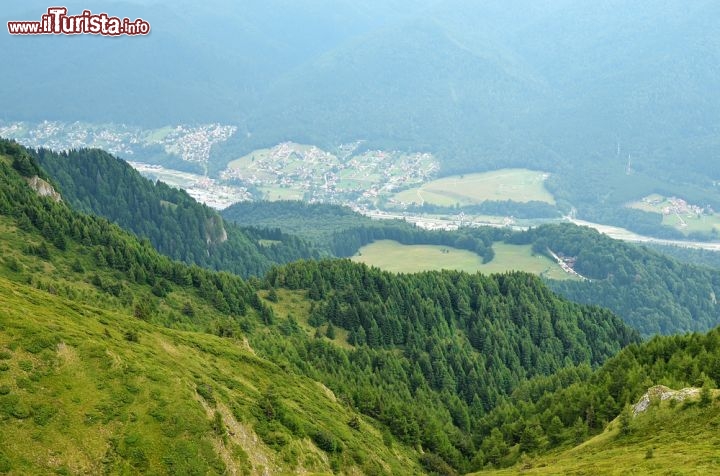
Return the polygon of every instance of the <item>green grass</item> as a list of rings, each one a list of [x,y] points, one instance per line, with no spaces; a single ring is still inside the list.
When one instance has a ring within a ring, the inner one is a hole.
[[[502,243],[494,243],[495,258],[491,262],[483,264],[480,256],[469,251],[444,246],[430,245],[404,245],[392,240],[380,240],[360,248],[358,253],[352,260],[381,268],[388,271],[408,273],[435,270],[448,269],[470,272],[495,273],[518,270],[545,276],[554,279],[575,279],[566,273],[554,262],[544,256],[532,254],[531,245],[513,245]]]
[[[530,245],[514,245],[503,243],[496,243],[492,245],[495,252],[495,258],[490,262],[484,265],[480,271],[487,273],[499,273],[514,270],[518,270],[544,276],[551,279],[577,279],[562,270],[557,263],[543,255],[534,255]]]
[[[309,324],[308,320],[310,312],[310,302],[307,298],[307,291],[292,291],[284,289],[277,289],[278,302],[265,301],[273,308],[274,313],[280,321],[286,320],[291,316],[308,337],[314,337],[317,329]],[[331,342],[338,347],[345,349],[352,349],[355,347],[348,343],[348,338],[349,332],[341,327],[335,327],[335,338],[331,340],[324,335],[327,330],[327,324],[324,324],[319,327],[323,339]],[[268,291],[260,291],[260,296],[267,299],[268,295]]]
[[[263,194],[265,200],[273,201],[286,200],[302,200],[303,196],[303,191],[297,189],[280,187],[260,187],[259,189]]]
[[[501,475],[521,474],[534,475],[555,475],[564,474],[587,475],[601,474],[614,475],[639,474],[646,475],[697,475],[720,474],[720,404],[715,390],[715,401],[708,407],[701,407],[696,401],[689,404],[679,403],[673,408],[666,401],[631,419],[630,434],[623,436],[619,435],[619,423],[617,419],[608,426],[605,432],[574,448],[534,458],[528,458],[516,467],[497,471],[483,471],[476,475],[496,474]]]
[[[229,163],[227,167],[234,169],[244,169],[251,170],[256,169],[255,162],[260,161],[267,159],[270,153],[270,149],[259,149],[252,152],[244,156],[234,160]]]
[[[271,474],[330,474],[338,467],[348,472],[398,474],[405,468],[417,467],[415,451],[396,443],[389,449],[376,422],[361,416],[361,432],[346,424],[357,414],[318,382],[290,372],[256,355],[249,342],[258,334],[276,335],[273,328],[236,333],[234,338],[221,338],[203,332],[216,319],[228,318],[194,297],[193,291],[177,286],[165,297],[157,300],[157,314],[150,323],[133,317],[132,304],[102,291],[88,281],[97,274],[106,282],[121,280],[115,271],[98,268],[83,248],[71,242],[65,252],[53,249],[50,262],[21,252],[26,243],[38,243],[40,238],[17,228],[9,218],[0,216],[0,474],[262,474],[265,467]],[[305,329],[309,302],[299,293],[283,295],[276,311],[280,325],[291,309]],[[309,436],[320,431],[331,435],[343,448],[343,452],[329,454],[319,448]],[[261,406],[269,391],[273,393],[277,408],[283,409],[283,419],[263,417]],[[148,287],[124,281],[124,293],[136,298],[148,294]],[[190,301],[195,313],[193,321],[177,311]],[[336,332],[336,344],[347,347],[345,332]],[[255,316],[236,317],[239,324],[254,322]],[[86,271],[74,271],[79,263]]]
[[[153,129],[148,131],[145,136],[145,140],[148,142],[157,142],[161,141],[166,138],[169,134],[173,132],[173,128],[169,126],[165,126],[165,127],[157,129]]]
[[[720,214],[703,214],[698,216],[694,213],[671,213],[667,214],[663,213],[665,208],[672,207],[672,204],[668,198],[658,194],[651,194],[643,199],[626,204],[627,207],[662,215],[662,224],[666,226],[672,227],[686,234],[694,232],[712,232],[713,230],[720,231]]]
[[[211,335],[160,328],[120,313],[76,303],[0,277],[0,425],[0,471],[21,474],[73,473],[150,474],[261,474],[263,466],[276,475],[303,472],[330,474],[329,458],[306,435],[318,430],[326,431],[344,446],[340,467],[362,471],[379,466],[391,473],[414,465],[396,445],[392,451],[383,443],[381,434],[372,421],[361,418],[362,431],[353,430],[346,424],[356,414],[315,381],[290,374],[253,354],[246,341],[219,338]],[[283,408],[288,420],[265,422],[258,406],[268,392],[272,392],[276,408]]]
[[[697,216],[693,215],[681,215],[682,221],[680,219],[677,215],[672,214],[663,216],[663,225],[674,227],[687,234],[693,232],[710,232],[714,230],[720,231],[720,215],[717,214]],[[686,226],[682,226],[683,222]]]
[[[420,186],[397,193],[393,198],[397,201],[405,203],[426,203],[443,206],[466,205],[477,204],[487,200],[511,200],[519,202],[540,201],[554,204],[554,198],[546,189],[544,185],[546,173],[524,169],[503,169],[491,172],[447,177],[432,181]]]

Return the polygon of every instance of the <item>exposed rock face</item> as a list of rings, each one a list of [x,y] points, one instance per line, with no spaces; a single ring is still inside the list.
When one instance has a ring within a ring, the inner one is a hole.
[[[52,198],[55,202],[61,202],[62,198],[60,194],[46,181],[37,176],[33,176],[32,178],[26,179],[29,185],[38,195],[43,196],[48,196]]]
[[[208,219],[205,227],[206,241],[207,245],[224,243],[228,238],[224,225],[222,218],[218,214]]]
[[[633,407],[633,416],[635,416],[646,411],[653,399],[663,401],[672,399],[681,402],[688,398],[692,398],[697,397],[700,393],[700,388],[686,388],[679,390],[674,390],[662,385],[658,385],[650,388]]]

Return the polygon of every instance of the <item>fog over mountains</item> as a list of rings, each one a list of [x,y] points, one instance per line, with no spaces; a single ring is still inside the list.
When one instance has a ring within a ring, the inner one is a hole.
[[[238,135],[214,152],[215,171],[239,154],[287,140],[327,146],[362,138],[379,147],[432,151],[440,157],[445,173],[471,171],[507,166],[527,166],[561,173],[562,187],[577,206],[579,191],[572,189],[577,164],[589,175],[611,174],[610,181],[629,172],[667,183],[700,186],[702,203],[719,201],[710,181],[720,177],[718,126],[720,98],[716,88],[720,42],[716,34],[720,5],[711,1],[624,2],[518,1],[511,2],[417,1],[271,1],[231,2],[71,2],[67,6],[71,14],[87,9],[149,20],[153,32],[147,37],[1,37],[8,67],[0,83],[4,120],[54,119],[122,122],[154,126],[182,122],[221,121],[239,125]],[[3,9],[3,19],[38,19],[48,6],[35,1]],[[604,193],[613,201],[611,190],[584,199],[602,203]]]

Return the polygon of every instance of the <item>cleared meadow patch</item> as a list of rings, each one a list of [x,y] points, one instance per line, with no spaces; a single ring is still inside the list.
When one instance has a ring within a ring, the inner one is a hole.
[[[473,252],[440,245],[406,245],[390,240],[379,240],[361,248],[352,260],[380,268],[386,271],[408,273],[446,269],[464,271],[471,273],[480,272],[488,274],[517,270],[544,276],[553,279],[576,279],[563,271],[555,262],[544,256],[532,255],[531,245],[513,245],[502,243],[494,243],[495,258],[490,262],[483,265],[481,257]]]
[[[543,172],[521,169],[504,169],[490,172],[452,176],[434,180],[423,185],[400,192],[394,195],[394,200],[399,202],[421,204],[426,203],[443,206],[466,205],[477,204],[487,200],[498,201],[511,200],[519,202],[541,201],[552,204],[556,203],[554,197],[546,189],[544,183],[548,175]]]

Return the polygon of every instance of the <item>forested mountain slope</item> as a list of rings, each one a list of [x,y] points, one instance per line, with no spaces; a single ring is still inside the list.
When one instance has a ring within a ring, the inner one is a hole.
[[[76,213],[66,203],[39,196],[16,171],[40,172],[32,157],[15,144],[3,142],[0,152],[0,233],[3,315],[0,333],[4,371],[0,372],[0,413],[5,422],[1,446],[3,467],[22,472],[39,472],[77,464],[91,471],[100,453],[111,470],[172,472],[190,466],[201,472],[220,472],[232,464],[262,472],[260,466],[299,470],[393,474],[413,466],[449,474],[475,469],[481,440],[479,420],[527,377],[547,374],[571,364],[597,365],[639,338],[616,317],[602,309],[570,303],[552,294],[537,278],[520,273],[486,278],[455,273],[432,273],[401,277],[344,261],[302,262],[272,269],[265,281],[243,279],[172,261],[104,219]],[[92,447],[55,446],[61,427],[92,437]],[[254,460],[253,434],[267,454],[267,461]],[[80,375],[87,386],[67,388],[69,375]],[[47,439],[19,446],[42,427]],[[51,461],[41,455],[51,446],[56,452]],[[224,339],[197,333],[205,331]]]
[[[374,221],[344,206],[317,203],[311,204],[299,201],[248,201],[234,204],[220,212],[226,220],[262,228],[277,228],[284,232],[298,236],[324,247],[331,247],[333,234],[347,229],[370,224]]]
[[[720,413],[720,402],[716,388],[720,373],[720,331],[716,328],[708,333],[658,337],[639,345],[630,345],[594,372],[585,366],[563,370],[550,377],[539,377],[520,385],[507,403],[497,407],[484,417],[481,426],[488,437],[482,444],[482,462],[489,467],[502,467],[523,459],[520,466],[530,474],[562,474],[580,470],[598,473],[620,474],[632,468],[646,474],[666,474],[669,468],[680,474],[712,474],[720,469],[716,448],[717,443],[716,430]],[[659,385],[673,389],[694,388],[685,399],[660,398],[668,389],[651,390],[645,411],[629,407],[641,401],[650,388]],[[589,436],[597,437],[585,445],[574,448]]]
[[[609,308],[624,318],[626,322],[646,335],[663,334],[692,331],[705,331],[720,324],[720,306],[716,300],[720,292],[720,271],[707,267],[683,263],[652,250],[612,239],[593,230],[572,225],[543,226],[513,236],[507,240],[514,243],[532,243],[534,251],[547,254],[548,249],[574,259],[574,269],[591,281],[579,282],[575,281],[549,282],[550,286],[557,292],[574,301],[596,304]]]
[[[720,14],[716,2],[699,0],[689,8],[686,3],[675,0],[651,6],[614,0],[585,7],[566,1],[521,1],[510,3],[495,0],[472,5],[461,1],[438,2],[428,8],[411,10],[414,15],[341,44],[289,71],[262,92],[264,106],[250,114],[245,124],[248,133],[237,135],[214,151],[211,168],[220,171],[227,162],[255,149],[277,143],[278,134],[327,147],[365,138],[364,147],[433,152],[441,161],[444,174],[474,172],[514,166],[544,170],[553,174],[547,185],[565,212],[572,206],[586,219],[658,231],[657,215],[624,209],[624,204],[655,192],[720,209],[720,195],[713,183],[720,174],[714,158],[720,145],[713,131],[718,124],[712,113],[720,103],[712,79],[720,52],[711,34]]]
[[[261,230],[248,231],[224,221],[219,213],[197,202],[184,191],[169,187],[161,182],[154,183],[144,178],[125,162],[97,149],[91,150],[83,149],[61,154],[43,149],[33,152],[39,163],[57,183],[64,198],[77,210],[103,216],[143,238],[147,238],[156,249],[172,258],[212,269],[229,271],[245,276],[262,274],[273,264],[318,256],[308,244],[292,236],[274,232],[272,243],[266,246],[261,244],[264,234]]]
[[[276,226],[284,230],[303,233],[335,256],[352,256],[364,245],[380,239],[391,239],[406,244],[441,244],[475,252],[488,262],[494,258],[492,244],[500,242],[528,245],[532,244],[534,252],[554,259],[549,251],[563,255],[581,275],[590,281],[547,281],[552,289],[571,300],[609,308],[644,335],[665,334],[692,331],[706,331],[720,324],[720,306],[717,301],[720,291],[720,272],[707,265],[718,259],[715,253],[692,250],[660,248],[659,252],[647,247],[612,239],[594,230],[569,224],[539,226],[525,232],[494,228],[462,229],[453,233],[421,230],[403,222],[373,221],[340,207],[324,205],[307,205],[296,202],[259,203],[234,205],[223,213],[228,218],[248,216],[251,222]],[[309,226],[303,229],[303,222]]]

